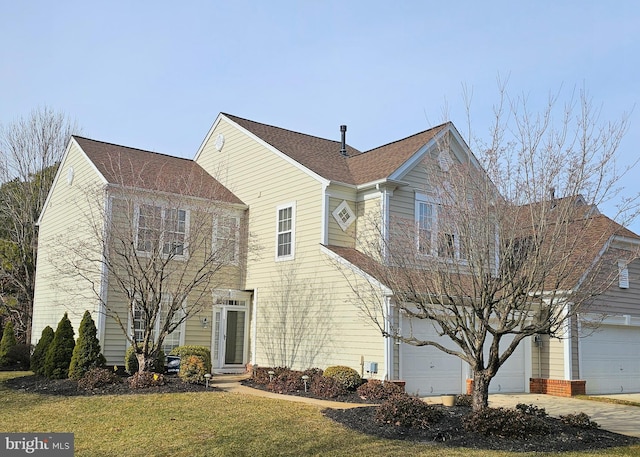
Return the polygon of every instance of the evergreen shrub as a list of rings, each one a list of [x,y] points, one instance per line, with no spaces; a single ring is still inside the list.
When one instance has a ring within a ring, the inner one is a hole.
[[[68,377],[69,368],[75,345],[74,335],[74,331],[66,312],[60,321],[54,334],[54,338],[49,347],[45,358],[44,371],[44,375],[51,379],[64,379]]]
[[[38,375],[44,375],[44,370],[45,358],[50,345],[54,338],[54,331],[50,326],[46,326],[43,330],[40,338],[31,357],[30,366],[31,371]]]
[[[105,366],[106,360],[101,351],[101,347],[97,335],[97,329],[89,311],[85,311],[84,315],[79,328],[79,335],[74,348],[72,357],[69,368],[69,377],[73,379],[79,379],[92,368],[101,368]]]
[[[345,389],[350,390],[356,390],[356,388],[362,384],[362,378],[356,370],[346,366],[330,366],[324,370],[323,376],[327,377],[332,378],[339,382]]]
[[[13,322],[9,321],[4,328],[0,342],[0,366],[8,366],[12,364],[14,360],[11,360],[10,353],[13,348],[17,345],[17,340],[15,334]]]

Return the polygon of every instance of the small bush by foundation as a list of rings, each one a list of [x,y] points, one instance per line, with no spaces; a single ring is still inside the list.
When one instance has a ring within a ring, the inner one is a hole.
[[[93,368],[84,373],[84,374],[78,381],[78,387],[87,390],[91,390],[102,387],[107,385],[121,383],[122,381],[121,377],[117,375],[115,371],[104,368]]]
[[[357,388],[357,394],[362,398],[371,401],[376,401],[385,400],[395,395],[402,394],[405,390],[398,385],[391,382],[383,382],[379,380],[371,379],[366,382]]]
[[[149,388],[147,387],[161,386],[165,384],[165,379],[163,374],[151,372],[138,372],[129,378],[129,385],[132,389]]]
[[[388,399],[377,408],[375,416],[375,422],[391,424],[397,426],[411,428],[427,428],[431,425],[436,423],[442,419],[443,413],[438,409],[431,405],[429,405],[418,398],[403,394],[398,394]]]
[[[330,366],[324,370],[323,375],[326,377],[332,378],[339,382],[345,389],[350,390],[354,390],[362,384],[362,379],[357,371],[349,367],[345,366]]]

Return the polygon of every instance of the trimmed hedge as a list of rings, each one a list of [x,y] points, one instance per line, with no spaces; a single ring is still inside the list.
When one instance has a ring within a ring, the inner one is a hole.
[[[324,370],[323,375],[326,377],[333,378],[347,390],[354,390],[362,384],[362,379],[358,372],[354,369],[346,366],[330,366]]]

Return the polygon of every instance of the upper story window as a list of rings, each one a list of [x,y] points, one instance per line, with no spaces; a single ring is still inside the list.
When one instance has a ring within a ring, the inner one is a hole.
[[[155,252],[160,252],[166,256],[171,256],[182,257],[187,255],[186,250],[186,239],[188,228],[188,211],[183,209],[171,208],[165,208],[150,204],[140,204],[136,209],[137,214],[136,221],[137,225],[136,242],[136,250],[140,252],[151,254]]]
[[[179,209],[164,209],[164,229],[163,254],[170,255],[170,254],[180,256],[184,255],[186,228],[186,211]]]
[[[214,222],[214,249],[217,256],[223,263],[237,264],[239,257],[240,225],[240,217],[229,215],[216,215]]]
[[[463,259],[462,247],[460,238],[450,221],[447,221],[446,207],[440,204],[433,199],[423,194],[416,194],[415,209],[415,215],[417,231],[417,249],[420,254],[452,259]]]
[[[294,258],[295,232],[295,203],[289,203],[278,207],[277,208],[276,239],[276,260],[288,260]]]

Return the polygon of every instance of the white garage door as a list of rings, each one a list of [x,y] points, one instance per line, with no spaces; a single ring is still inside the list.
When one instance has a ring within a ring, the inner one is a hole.
[[[582,338],[580,346],[581,379],[586,381],[586,394],[596,394],[630,392],[640,392],[640,328],[636,327],[603,325],[590,335]]]
[[[491,380],[489,388],[489,393],[520,393],[526,391],[526,383],[528,380],[526,374],[526,359],[525,355],[526,347],[525,341],[522,341],[514,352],[500,368],[496,377]],[[508,335],[501,338],[500,353],[513,339],[513,335]],[[488,350],[489,340],[485,354],[486,358],[488,355]]]
[[[463,362],[460,358],[449,355],[431,346],[424,346],[418,347],[402,343],[400,347],[400,378],[406,382],[405,389],[408,393],[424,396],[446,394],[457,394],[466,391],[466,367],[463,371]],[[422,340],[432,339],[437,341],[442,340],[444,345],[453,349],[457,347],[447,338],[438,336],[430,322],[423,320],[413,319],[409,325],[409,319],[405,319],[401,324],[403,331],[408,330],[410,324],[415,337]]]
[[[466,392],[466,379],[471,375],[467,364],[457,357],[449,355],[433,347],[427,346],[418,347],[405,344],[401,344],[400,351],[400,376],[406,383],[406,392],[423,396],[452,393],[454,394]],[[505,393],[526,392],[526,380],[525,367],[524,346],[522,343],[514,353],[501,368],[497,376],[490,383],[490,393]],[[419,339],[441,339],[446,347],[457,348],[447,337],[438,337],[431,323],[423,320],[412,320],[412,333]],[[407,330],[408,322],[403,322],[402,326],[403,330]]]

